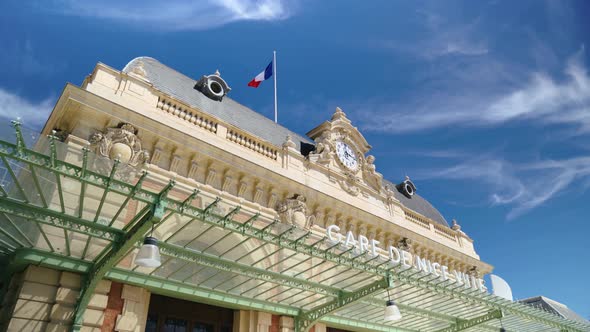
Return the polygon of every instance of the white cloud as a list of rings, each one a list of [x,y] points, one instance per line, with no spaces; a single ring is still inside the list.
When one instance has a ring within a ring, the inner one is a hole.
[[[18,118],[22,119],[24,125],[31,127],[39,127],[43,125],[47,119],[54,105],[55,101],[51,99],[47,99],[39,102],[32,102],[25,99],[4,89],[0,88],[0,118],[8,120],[14,120]]]
[[[402,53],[408,53],[414,56],[428,60],[433,60],[440,57],[447,56],[479,56],[487,54],[489,51],[486,39],[477,31],[480,19],[479,17],[472,19],[468,22],[464,23],[457,23],[457,19],[451,19],[443,16],[438,9],[431,8],[417,11],[414,22],[416,25],[411,41],[404,38],[386,40],[375,43],[379,47]],[[438,6],[437,2],[429,5]]]
[[[489,202],[493,205],[509,206],[510,210],[507,215],[507,219],[513,219],[545,203],[556,196],[564,193],[573,188],[587,190],[588,186],[579,187],[577,183],[588,183],[590,179],[590,157],[577,157],[561,160],[545,160],[524,164],[515,164],[503,159],[486,156],[481,158],[466,160],[450,167],[437,170],[422,170],[419,174],[422,179],[442,179],[474,181],[484,183],[489,190]]]
[[[280,20],[289,17],[292,13],[283,0],[205,0],[201,1],[185,0],[171,0],[167,1],[147,0],[140,2],[125,0],[95,2],[78,0],[56,0],[40,2],[40,6],[46,10],[66,15],[98,18],[112,20],[127,24],[131,24],[149,29],[166,30],[201,30],[213,28],[237,21],[267,21]]]
[[[585,67],[578,59],[583,50],[568,62],[562,80],[556,79],[545,73],[535,72],[518,84],[513,83],[516,79],[511,80],[503,93],[496,92],[497,87],[486,90],[482,87],[456,86],[454,90],[435,93],[405,103],[381,102],[366,103],[352,108],[360,113],[364,113],[361,126],[367,130],[401,133],[448,126],[489,126],[517,120],[528,120],[540,123],[550,123],[573,124],[582,132],[590,132],[590,78]]]

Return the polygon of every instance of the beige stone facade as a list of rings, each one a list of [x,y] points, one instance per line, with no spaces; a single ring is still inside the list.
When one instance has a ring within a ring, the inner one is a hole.
[[[48,134],[55,128],[71,133],[67,141],[79,149],[90,145],[89,139],[94,132],[117,126],[121,122],[130,123],[136,128],[143,148],[150,152],[149,162],[143,166],[146,170],[220,196],[226,201],[257,209],[271,219],[277,215],[275,204],[296,193],[307,197],[308,214],[313,216],[315,230],[322,232],[326,224],[338,224],[343,229],[363,230],[366,235],[379,239],[382,244],[397,243],[405,238],[410,239],[414,252],[462,271],[468,271],[474,267],[482,274],[488,274],[493,267],[481,261],[475,250],[472,239],[461,230],[442,226],[425,216],[406,207],[375,183],[364,168],[354,175],[354,186],[358,194],[351,194],[346,191],[349,174],[332,155],[327,161],[313,155],[304,157],[289,137],[285,137],[283,146],[276,146],[234,126],[213,117],[205,111],[187,105],[181,101],[153,88],[148,80],[135,72],[125,73],[99,63],[92,74],[88,76],[80,88],[68,84],[65,89],[44,129],[44,134]],[[369,152],[369,145],[342,111],[338,109],[332,120],[313,129],[309,134],[319,142],[322,131],[331,126],[342,130],[364,155]]]
[[[227,205],[240,205],[269,219],[279,219],[323,236],[328,225],[338,225],[343,232],[349,230],[380,242],[382,246],[395,245],[423,258],[438,262],[456,270],[482,275],[491,272],[492,267],[481,260],[475,250],[473,240],[456,225],[448,227],[408,207],[391,193],[394,188],[383,186],[382,176],[378,171],[379,161],[370,156],[370,145],[341,110],[337,109],[331,119],[310,130],[309,135],[317,149],[304,156],[292,138],[286,135],[281,144],[273,143],[209,113],[154,87],[139,65],[129,71],[119,71],[100,63],[79,87],[67,84],[43,131],[45,136],[56,130],[67,133],[65,159],[79,159],[84,148],[111,158],[118,158],[148,172],[163,182],[173,179],[187,188],[196,188],[212,197],[221,197]],[[30,265],[25,271],[14,277],[3,305],[7,331],[64,331],[69,330],[81,283],[80,275]],[[83,331],[144,331],[148,313],[150,294],[148,290],[124,284],[119,295],[111,291],[111,282],[105,279],[95,292],[85,313]],[[294,332],[293,318],[254,310],[235,310],[233,331]],[[105,245],[97,241],[87,243],[87,237],[71,238],[71,246],[67,250],[90,259],[96,257]],[[352,171],[341,164],[333,149],[336,141],[343,141],[354,148],[358,156],[358,167]],[[106,222],[118,213],[125,216],[125,224],[144,206],[130,205],[120,212],[109,200],[118,201],[117,197],[110,196],[100,208]],[[87,197],[81,217],[93,218],[98,210],[101,192],[87,187]],[[64,180],[66,202],[77,202],[81,186]],[[48,232],[49,239],[38,238],[37,247],[42,248],[64,242],[64,234]],[[179,228],[174,219],[156,229],[154,236],[165,239]],[[122,303],[122,307],[109,314],[105,323],[105,315],[110,302]],[[317,323],[314,328],[316,332],[326,332],[326,324]],[[247,261],[254,261],[267,252],[259,251]],[[59,204],[59,197],[53,195],[49,204]],[[124,129],[122,123],[131,125],[126,132],[112,132]],[[121,261],[122,266],[131,266],[131,259]],[[379,249],[379,255],[388,256],[387,250]],[[66,248],[62,245],[57,250],[65,253]],[[73,203],[68,208],[74,211],[77,205]]]

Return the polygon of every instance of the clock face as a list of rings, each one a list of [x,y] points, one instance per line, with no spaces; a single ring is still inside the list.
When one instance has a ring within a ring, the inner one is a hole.
[[[355,152],[351,149],[349,145],[339,140],[336,144],[336,152],[339,159],[346,167],[353,171],[357,169],[358,165],[357,158]]]

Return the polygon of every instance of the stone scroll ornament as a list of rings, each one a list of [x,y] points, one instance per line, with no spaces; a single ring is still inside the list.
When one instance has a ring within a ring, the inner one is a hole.
[[[275,208],[278,213],[280,217],[281,222],[286,224],[293,225],[305,229],[309,229],[312,225],[313,218],[307,216],[307,209],[306,198],[302,195],[296,194],[291,197],[284,200],[278,203]]]
[[[142,149],[141,141],[136,135],[137,131],[134,126],[128,123],[123,123],[116,127],[107,128],[102,131],[97,131],[92,134],[89,139],[91,145],[95,148],[95,152],[100,155],[112,159],[117,159],[132,166],[137,166],[146,162],[149,158],[149,151]]]

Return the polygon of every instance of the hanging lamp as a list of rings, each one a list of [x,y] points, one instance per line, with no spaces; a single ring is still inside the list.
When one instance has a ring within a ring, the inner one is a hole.
[[[390,295],[389,290],[387,290],[388,298],[384,312],[384,320],[387,321],[397,321],[402,319],[402,316],[398,306],[395,303],[391,298]]]
[[[145,238],[141,247],[140,248],[138,253],[135,258],[135,264],[139,266],[146,267],[151,267],[153,268],[161,266],[161,258],[158,245],[158,240],[153,236],[153,224],[152,229],[150,236],[146,237]]]

